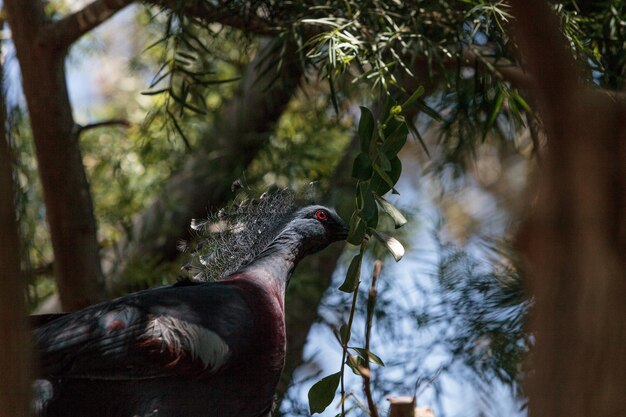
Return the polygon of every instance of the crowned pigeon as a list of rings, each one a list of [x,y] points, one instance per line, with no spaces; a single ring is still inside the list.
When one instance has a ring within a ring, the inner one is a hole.
[[[234,262],[238,267],[215,282],[182,281],[173,285],[138,292],[72,313],[34,317],[34,343],[37,360],[37,379],[35,383],[35,409],[38,416],[89,417],[105,416],[136,417],[253,417],[270,416],[276,386],[284,364],[286,344],[284,304],[285,289],[295,267],[302,258],[347,237],[347,226],[334,210],[317,204],[282,212],[278,221],[275,216],[254,234],[262,235],[262,247],[244,254],[238,253]],[[211,273],[211,260],[204,267]],[[254,227],[248,223],[241,227]]]

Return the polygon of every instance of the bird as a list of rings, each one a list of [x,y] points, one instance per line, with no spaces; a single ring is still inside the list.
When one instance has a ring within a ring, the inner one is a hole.
[[[231,227],[216,234],[221,245],[221,256],[232,260],[217,273],[219,262],[210,257],[199,257],[204,272],[171,285],[140,291],[75,312],[32,317],[33,344],[37,361],[36,380],[34,384],[34,412],[41,417],[197,417],[270,417],[277,385],[284,364],[286,349],[285,314],[285,291],[296,266],[303,258],[347,237],[349,228],[334,209],[320,205],[293,206],[291,202],[283,204],[280,196],[247,210],[248,215],[244,222],[226,221]],[[196,279],[217,274],[217,280]]]

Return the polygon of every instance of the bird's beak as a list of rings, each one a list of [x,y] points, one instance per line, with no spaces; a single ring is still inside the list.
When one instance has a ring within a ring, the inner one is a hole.
[[[339,236],[340,240],[344,240],[347,239],[349,232],[349,227],[347,223],[341,219],[340,218],[339,228],[340,226]]]

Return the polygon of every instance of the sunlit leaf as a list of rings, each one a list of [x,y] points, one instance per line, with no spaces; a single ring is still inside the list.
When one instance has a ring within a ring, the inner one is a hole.
[[[374,194],[375,199],[380,205],[383,210],[391,217],[394,222],[395,228],[399,228],[406,224],[407,220],[397,208],[392,204],[388,201],[382,197]]]
[[[380,366],[385,366],[383,360],[372,352],[367,350],[368,349],[354,347],[350,347],[350,349],[354,350],[359,356],[365,360],[367,360],[372,363],[374,363]]]
[[[396,239],[380,231],[372,230],[372,235],[376,238],[384,245],[394,258],[398,262],[404,255],[405,251],[403,245]]]

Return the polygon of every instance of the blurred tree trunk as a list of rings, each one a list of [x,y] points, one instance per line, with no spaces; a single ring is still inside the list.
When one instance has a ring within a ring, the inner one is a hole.
[[[517,40],[528,70],[533,78],[533,93],[548,136],[548,151],[539,176],[540,186],[538,199],[519,238],[521,247],[529,260],[530,288],[536,300],[531,319],[531,330],[536,337],[526,382],[530,417],[578,416],[621,416],[626,408],[624,385],[626,378],[626,283],[624,275],[626,264],[626,105],[622,94],[614,94],[580,83],[570,52],[558,28],[558,22],[545,1],[537,0],[516,0],[512,2]]]
[[[28,415],[29,382],[28,367],[30,353],[28,339],[26,335],[24,285],[20,269],[19,236],[14,201],[14,192],[12,172],[12,160],[7,132],[6,110],[4,93],[3,66],[0,57],[0,376],[0,417],[24,417]],[[0,21],[0,30],[3,25]]]
[[[141,213],[134,222],[130,235],[121,239],[114,249],[105,256],[105,269],[107,276],[107,285],[113,294],[125,292],[124,284],[131,273],[142,269],[142,265],[150,267],[166,261],[171,261],[178,257],[177,241],[188,236],[190,219],[206,217],[207,209],[221,208],[232,197],[231,184],[242,175],[258,153],[265,145],[277,122],[297,89],[302,76],[302,69],[297,59],[295,45],[290,45],[286,54],[285,63],[277,74],[273,57],[274,45],[266,40],[262,44],[254,59],[248,64],[244,72],[239,92],[223,109],[216,119],[211,136],[206,139],[202,147],[189,157],[180,171],[171,177],[154,203]]]
[[[66,50],[42,41],[38,35],[47,22],[44,12],[44,3],[38,0],[5,0],[7,16],[22,74],[22,83],[27,103],[46,208],[46,215],[49,226],[54,256],[54,269],[62,305],[65,310],[76,310],[99,301],[101,297],[98,284],[102,282],[102,275],[91,196],[84,169],[65,81],[64,61]]]

